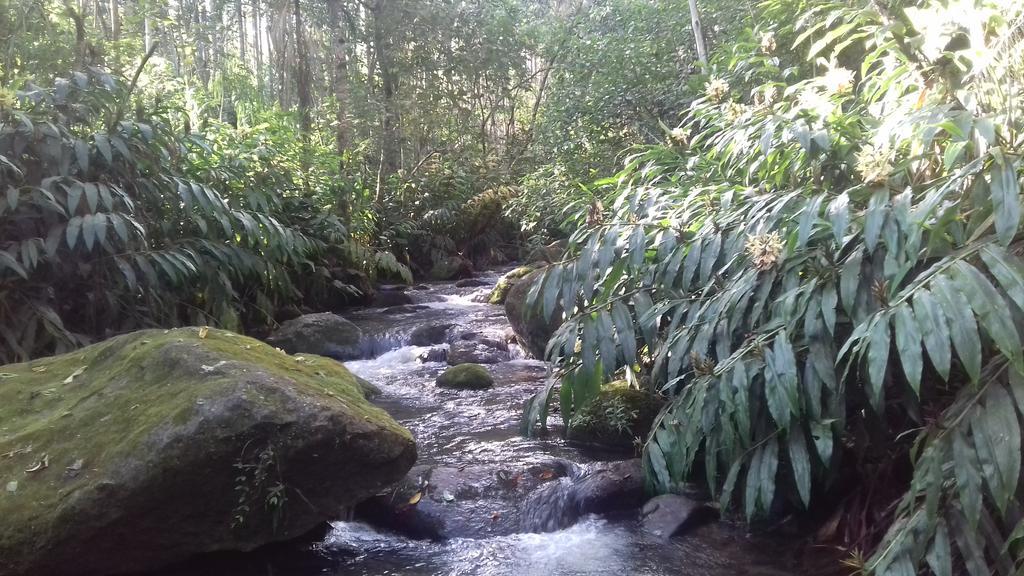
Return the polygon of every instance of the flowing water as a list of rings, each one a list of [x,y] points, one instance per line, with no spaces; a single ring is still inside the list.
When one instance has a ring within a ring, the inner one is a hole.
[[[502,307],[477,302],[490,288],[457,288],[451,284],[432,284],[410,292],[418,306],[386,310],[364,310],[345,316],[363,328],[366,359],[345,363],[348,368],[383,389],[375,401],[416,436],[420,463],[466,470],[489,470],[501,474],[504,470],[559,461],[571,471],[517,504],[524,525],[520,533],[479,533],[438,542],[406,538],[357,520],[334,522],[322,540],[278,545],[257,553],[207,558],[186,568],[187,574],[307,576],[394,575],[646,575],[726,576],[793,574],[790,547],[775,539],[749,537],[741,527],[723,522],[713,523],[667,541],[641,532],[636,511],[607,517],[566,515],[573,505],[573,474],[596,459],[623,459],[622,455],[586,453],[561,441],[556,433],[545,439],[526,439],[518,433],[524,401],[544,383],[547,367],[543,362],[525,358],[515,345],[510,346],[508,361],[489,366],[497,385],[485,391],[448,390],[436,387],[433,381],[448,365],[436,360],[437,348],[409,345],[414,328],[434,324],[453,324],[448,334],[471,332],[504,342],[508,324]],[[469,511],[489,516],[491,503],[484,496]],[[482,278],[492,285],[499,276],[493,274]]]

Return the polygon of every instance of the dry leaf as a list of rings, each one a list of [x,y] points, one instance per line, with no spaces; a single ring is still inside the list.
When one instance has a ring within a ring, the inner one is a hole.
[[[32,473],[40,471],[44,469],[48,468],[48,455],[43,454],[42,458],[29,468],[24,471],[27,473]]]
[[[409,499],[408,504],[411,505],[415,505],[421,500],[422,496],[422,492],[417,492]]]
[[[501,515],[501,513],[499,512],[494,512],[493,514],[492,512],[491,519],[492,521],[496,521],[500,519]]]
[[[82,374],[86,370],[87,366],[82,366],[66,378],[63,382],[64,384],[68,384],[72,383],[74,379]]]
[[[32,368],[33,373],[34,372],[39,373],[45,372],[48,368],[46,366],[39,366],[37,367]]]
[[[199,329],[199,330],[198,334],[200,339],[204,339],[206,338],[209,331],[209,327],[208,326],[204,326]]]
[[[554,478],[555,475],[553,471],[549,470],[544,470],[546,471],[541,472],[539,476],[540,479],[545,481]]]

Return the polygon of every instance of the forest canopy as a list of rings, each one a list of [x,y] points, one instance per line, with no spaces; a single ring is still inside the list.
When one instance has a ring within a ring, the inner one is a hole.
[[[667,401],[648,437],[640,439],[649,491],[678,492],[695,481],[750,522],[795,515],[814,527],[816,541],[841,550],[846,568],[874,574],[1014,574],[1024,562],[1021,425],[1024,408],[1024,258],[1020,239],[1024,84],[1024,6],[1016,0],[325,0],[0,0],[0,362],[13,362],[60,352],[138,328],[206,324],[259,335],[302,305],[334,309],[366,303],[374,283],[454,278],[471,269],[532,259],[558,239],[568,247],[548,261],[528,297],[538,314],[560,326],[546,349],[556,377],[527,406],[523,430],[540,434],[551,410],[570,420],[609,383],[620,380]]]

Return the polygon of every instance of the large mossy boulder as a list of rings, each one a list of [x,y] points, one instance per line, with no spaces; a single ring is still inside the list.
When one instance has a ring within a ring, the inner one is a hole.
[[[478,364],[472,364],[466,363],[451,367],[445,370],[436,380],[437,386],[447,388],[477,390],[489,388],[493,386],[494,380],[486,368]]]
[[[267,343],[279,348],[290,354],[313,354],[327,357],[342,361],[362,358],[362,332],[358,326],[334,313],[325,312],[303,315],[283,323],[266,339]]]
[[[526,306],[526,300],[531,287],[543,279],[543,268],[530,273],[517,283],[509,290],[505,303],[506,316],[519,341],[532,356],[539,359],[543,359],[545,350],[549,340],[561,324],[562,311],[560,307],[554,312],[549,320],[544,318],[539,306],[530,307]]]
[[[535,269],[531,266],[522,266],[514,269],[502,276],[488,295],[487,302],[491,304],[499,305],[505,303],[508,293],[516,283],[531,273]]]
[[[269,542],[296,538],[404,477],[417,458],[411,434],[366,400],[353,375],[335,360],[313,356],[292,357],[256,340],[220,330],[185,328],[173,330],[147,330],[120,336],[64,355],[0,367],[0,571],[1,576],[48,574],[83,576],[148,570],[201,553],[225,550],[250,550]]]
[[[633,449],[635,438],[646,438],[656,417],[663,405],[662,399],[645,391],[629,388],[623,380],[609,384],[602,388],[598,395],[574,413],[569,422],[567,436],[570,441],[586,444],[629,450]]]

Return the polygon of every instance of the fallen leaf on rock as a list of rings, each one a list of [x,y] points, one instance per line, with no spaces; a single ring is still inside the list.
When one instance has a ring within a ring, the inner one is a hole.
[[[0,378],[4,379],[13,378],[17,376],[16,374],[3,372],[5,373],[0,373]]]
[[[549,480],[555,477],[555,473],[553,471],[549,470],[544,470],[539,474],[539,478],[542,480]]]
[[[84,459],[79,459],[66,468],[69,471],[79,471],[83,468],[84,464]]]
[[[499,512],[494,512],[493,514],[492,512],[491,519],[492,521],[496,521],[500,519],[501,515],[501,513]]]
[[[37,367],[32,368],[33,373],[34,372],[39,373],[45,372],[48,368],[46,366],[39,366]]]
[[[44,469],[48,468],[48,455],[44,453],[39,461],[38,461],[29,468],[24,471],[27,473],[32,473],[40,471]]]
[[[68,384],[72,383],[74,379],[82,374],[87,368],[87,366],[82,366],[75,371],[70,375],[63,381],[64,384]]]
[[[450,493],[450,492],[446,490],[442,494],[442,499],[446,502],[453,502],[456,500],[455,496]]]
[[[408,504],[411,505],[415,505],[421,500],[422,496],[422,492],[417,492],[409,499]]]
[[[6,488],[7,492],[11,493],[15,493],[17,491],[18,487],[18,482],[16,481],[11,481],[7,483]]]
[[[198,334],[199,338],[204,340],[207,336],[209,331],[209,327],[208,326],[204,326],[199,329]]]

